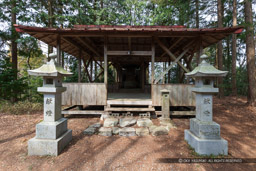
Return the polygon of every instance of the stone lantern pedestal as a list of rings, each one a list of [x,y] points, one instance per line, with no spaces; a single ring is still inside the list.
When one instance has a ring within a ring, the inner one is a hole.
[[[228,71],[222,71],[218,70],[204,60],[203,59],[202,63],[191,72],[186,74],[186,76],[195,78],[195,87],[191,90],[196,93],[196,118],[190,119],[190,130],[185,130],[185,139],[191,147],[193,147],[198,154],[205,155],[217,155],[221,154],[226,155],[228,154],[228,142],[220,137],[220,125],[213,121],[212,118],[213,112],[212,108],[213,100],[213,94],[218,92],[218,88],[214,88],[214,79],[217,77],[222,77],[226,75]],[[204,59],[208,57],[204,54],[201,58]]]
[[[48,155],[57,156],[72,139],[72,130],[67,129],[67,118],[62,118],[61,111],[61,93],[66,91],[66,87],[62,87],[62,78],[71,74],[60,67],[56,66],[54,59],[50,59],[52,60],[38,69],[28,71],[30,75],[39,76],[43,76],[43,87],[38,87],[38,92],[43,93],[44,95],[44,120],[36,125],[36,136],[28,141],[28,155]],[[54,58],[56,55],[50,55]]]

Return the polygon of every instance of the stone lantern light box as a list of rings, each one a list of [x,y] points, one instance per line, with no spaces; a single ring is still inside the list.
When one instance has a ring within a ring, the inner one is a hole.
[[[73,75],[56,64],[54,59],[58,55],[50,54],[51,60],[37,69],[32,70],[28,70],[29,75],[36,76],[43,76],[43,87],[38,87],[37,91],[44,94],[44,120],[36,125],[36,136],[28,141],[28,155],[52,155],[57,156],[66,145],[71,141],[72,137],[72,130],[67,130],[67,119],[62,118],[61,111],[61,93],[66,91],[66,87],[62,87],[62,81],[63,77]]]
[[[212,99],[213,94],[218,93],[219,88],[214,88],[214,80],[218,77],[223,77],[227,75],[227,71],[221,71],[217,69],[208,63],[206,61],[207,56],[202,54],[201,58],[202,60],[201,64],[189,73],[185,73],[187,77],[193,77],[195,80],[195,86],[192,90],[196,95],[196,118],[190,119],[190,130],[185,130],[185,139],[189,145],[193,147],[198,154],[205,155],[210,155],[212,154],[217,155],[222,154],[227,155],[228,149],[228,142],[220,137],[220,125],[212,120],[212,115],[213,115],[212,111],[213,97]]]

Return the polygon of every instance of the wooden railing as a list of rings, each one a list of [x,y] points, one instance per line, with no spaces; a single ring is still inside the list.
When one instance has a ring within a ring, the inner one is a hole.
[[[104,83],[63,83],[63,87],[67,87],[67,89],[62,95],[62,105],[106,105],[107,101],[107,92],[106,87]]]
[[[191,90],[194,86],[195,85],[181,84],[153,84],[152,87],[152,94],[151,94],[153,106],[161,106],[161,93],[160,91],[164,89],[170,90],[170,106],[195,106],[195,95]]]

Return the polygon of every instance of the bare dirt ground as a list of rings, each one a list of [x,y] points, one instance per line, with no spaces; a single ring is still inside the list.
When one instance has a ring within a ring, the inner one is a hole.
[[[144,137],[118,137],[120,136],[105,137],[97,135],[89,136],[85,136],[82,132],[90,125],[99,121],[99,118],[69,117],[68,124],[69,129],[73,129],[73,140],[58,157],[44,156],[46,157],[31,156],[27,156],[27,141],[31,138],[35,136],[35,125],[43,119],[42,113],[26,115],[12,115],[0,114],[0,170],[81,170],[175,170],[256,170],[256,163],[244,163],[240,164],[222,163],[197,163],[191,164],[169,163],[161,163],[157,162],[159,158],[184,158],[195,157],[192,151],[184,140],[184,129],[189,129],[189,119],[180,118],[172,119],[178,129],[171,129],[170,134],[157,137],[150,136]],[[229,142],[229,153],[228,157],[241,158],[256,158],[256,128],[255,124],[256,118],[256,108],[248,107],[245,98],[226,97],[222,99],[214,99],[214,120],[221,125],[221,136]]]

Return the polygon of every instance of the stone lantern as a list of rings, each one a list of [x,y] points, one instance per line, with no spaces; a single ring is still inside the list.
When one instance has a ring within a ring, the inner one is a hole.
[[[189,145],[193,147],[198,154],[205,155],[218,155],[220,154],[227,155],[228,151],[228,142],[220,137],[220,125],[212,120],[212,109],[213,99],[212,97],[214,93],[218,93],[218,88],[214,88],[214,80],[218,77],[223,77],[227,75],[227,71],[221,71],[215,68],[204,60],[209,57],[205,55],[200,56],[202,60],[201,64],[189,73],[185,73],[187,77],[193,77],[195,80],[195,87],[191,90],[196,93],[196,118],[190,119],[190,130],[185,130],[185,139]]]
[[[36,136],[28,141],[28,155],[50,155],[57,156],[63,149],[72,139],[72,130],[67,129],[67,118],[62,118],[61,111],[61,93],[66,91],[66,87],[62,87],[62,80],[64,76],[69,76],[73,74],[67,71],[66,71],[61,67],[57,66],[55,62],[56,54],[50,54],[51,60],[37,69],[33,70],[28,70],[29,75],[36,76],[43,76],[43,87],[38,87],[37,91],[44,94],[44,120],[36,125]]]

